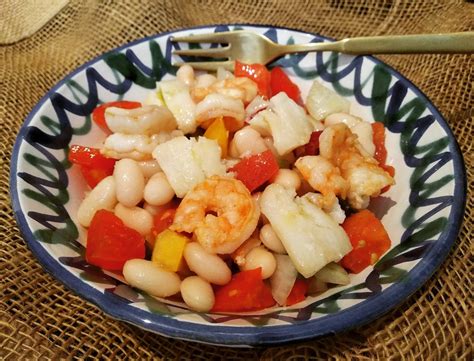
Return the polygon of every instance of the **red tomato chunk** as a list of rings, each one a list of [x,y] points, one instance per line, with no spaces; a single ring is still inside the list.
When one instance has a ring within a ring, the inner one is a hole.
[[[391,241],[382,223],[373,213],[368,210],[363,210],[353,214],[346,219],[342,225],[350,240],[353,250],[342,259],[341,264],[343,267],[354,273],[359,273],[367,267],[376,263],[379,259],[390,247]]]
[[[270,288],[262,281],[261,267],[255,269],[246,271],[242,271],[234,275],[229,283],[219,288],[215,292],[215,303],[211,311],[216,312],[238,312],[259,310],[273,306],[275,302],[272,296]]]
[[[290,98],[298,104],[304,107],[304,104],[301,98],[301,94],[299,89],[297,85],[293,83],[286,73],[279,67],[276,67],[271,70],[271,95],[273,96],[281,92],[285,92],[288,96]]]
[[[80,170],[89,186],[93,188],[104,178],[113,174],[113,172],[116,160],[105,157],[100,153],[99,149],[77,145],[72,145],[69,152],[68,160],[72,163],[80,166]]]
[[[387,151],[385,145],[385,127],[383,123],[379,122],[371,123],[373,132],[373,140],[375,147],[375,152],[374,157],[382,168],[394,178],[395,173],[395,169],[391,166],[385,164],[387,156]],[[389,190],[390,186],[382,188],[381,193],[383,193]]]
[[[106,210],[98,210],[95,214],[90,225],[88,232],[86,251],[86,259],[88,263],[111,271],[121,271],[125,262],[131,259],[143,259],[145,256],[145,240],[138,232],[124,225],[122,221],[110,211]]]
[[[168,208],[162,210],[153,216],[153,224],[152,233],[155,237],[163,231],[167,229],[173,223],[175,214],[177,209],[177,206],[173,204]]]
[[[290,293],[287,298],[286,305],[289,306],[297,303],[302,301],[306,298],[306,294],[308,290],[308,282],[302,279],[297,279]]]
[[[278,164],[273,154],[269,149],[267,151],[244,158],[240,162],[229,170],[236,173],[236,178],[243,182],[244,184],[249,190],[251,192],[269,180],[278,172],[279,168]]]
[[[262,97],[270,98],[271,94],[270,84],[271,78],[271,74],[264,65],[260,64],[245,64],[238,61],[235,62],[234,75],[237,77],[246,77],[251,79],[257,84],[258,88],[259,95],[264,96]]]
[[[305,156],[319,155],[319,138],[322,132],[323,131],[314,131],[311,135],[308,143],[295,149],[295,155],[297,158]]]
[[[373,136],[373,140],[375,147],[375,152],[374,157],[378,162],[380,164],[385,164],[387,155],[387,151],[385,145],[385,128],[383,123],[379,122],[372,123]]]

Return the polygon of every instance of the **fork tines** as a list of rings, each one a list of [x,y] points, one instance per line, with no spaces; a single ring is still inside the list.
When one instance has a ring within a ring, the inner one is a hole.
[[[226,47],[217,48],[195,49],[189,49],[181,50],[183,49],[173,51],[174,56],[175,55],[186,56],[205,57],[218,58],[227,57],[229,54],[230,46],[226,46]]]
[[[222,43],[229,42],[230,39],[235,32],[220,32],[216,33],[198,34],[186,36],[171,37],[170,41],[175,42],[200,43]]]
[[[216,70],[220,67],[223,67],[228,70],[233,70],[234,65],[234,61],[229,60],[231,45],[229,44],[225,46],[216,48],[194,49],[181,49],[173,51],[173,55],[177,55],[181,57],[198,57],[228,59],[221,61],[211,61],[213,60],[205,61],[173,62],[172,66],[180,66],[186,64],[190,64],[193,68],[203,70]],[[201,34],[186,36],[171,37],[171,42],[196,43],[229,43],[231,35],[230,32],[224,32],[218,33]]]

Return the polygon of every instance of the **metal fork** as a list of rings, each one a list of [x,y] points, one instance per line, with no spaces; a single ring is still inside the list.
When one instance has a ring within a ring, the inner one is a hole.
[[[215,70],[219,67],[223,67],[228,70],[234,70],[235,59],[245,63],[254,63],[267,64],[273,60],[286,54],[317,51],[330,51],[351,54],[402,54],[425,53],[474,53],[474,31],[468,32],[436,34],[381,36],[347,38],[339,41],[301,44],[284,45],[275,43],[263,35],[249,31],[240,30],[234,31],[174,37],[170,38],[172,42],[200,43],[226,43],[227,46],[213,48],[176,50],[172,54],[183,56],[227,59],[222,61],[187,62],[177,62],[172,65],[179,66],[187,63],[197,69],[208,70]]]

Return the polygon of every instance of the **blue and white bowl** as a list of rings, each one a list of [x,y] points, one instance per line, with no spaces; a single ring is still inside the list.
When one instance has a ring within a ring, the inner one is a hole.
[[[175,45],[170,42],[170,36],[224,31],[243,28],[264,34],[278,43],[298,43],[331,41],[321,36],[294,30],[264,26],[231,25],[198,27],[160,34],[131,43],[96,58],[71,73],[44,96],[31,112],[21,129],[14,147],[11,169],[11,193],[14,210],[21,231],[30,248],[45,269],[79,295],[97,305],[107,314],[159,334],[186,340],[231,346],[279,344],[343,331],[372,321],[408,297],[428,279],[444,260],[459,231],[465,203],[466,186],[464,165],[458,146],[446,122],[430,101],[408,80],[391,68],[373,57],[344,55],[333,53],[313,53],[288,56],[277,61],[306,94],[312,81],[317,79],[351,101],[351,112],[367,120],[385,122],[387,133],[388,163],[396,168],[396,185],[372,203],[371,207],[381,218],[392,240],[392,248],[375,265],[356,275],[351,275],[351,285],[333,288],[318,297],[309,297],[303,302],[291,307],[269,309],[254,313],[227,315],[199,313],[188,310],[183,304],[158,300],[131,288],[118,279],[87,263],[84,257],[84,232],[76,221],[76,211],[87,187],[78,171],[67,162],[69,144],[95,145],[104,135],[91,121],[91,112],[101,102],[117,100],[143,100],[158,80],[174,76],[176,70],[171,65],[171,53]]]

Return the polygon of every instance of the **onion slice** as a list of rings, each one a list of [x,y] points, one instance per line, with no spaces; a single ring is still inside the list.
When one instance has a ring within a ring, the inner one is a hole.
[[[277,264],[276,269],[270,279],[272,295],[279,305],[284,305],[292,289],[297,277],[298,273],[291,260],[289,256],[285,255],[274,254]]]

